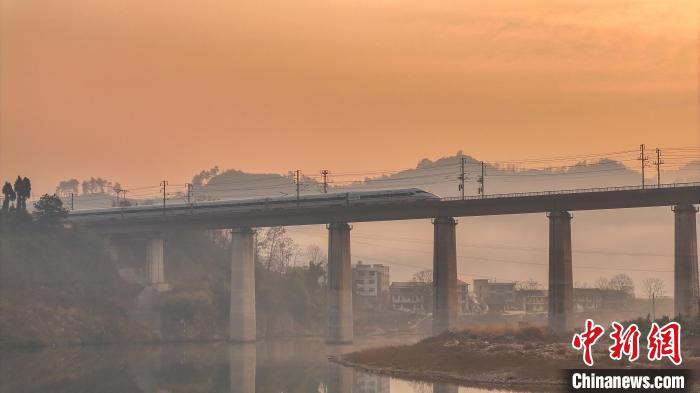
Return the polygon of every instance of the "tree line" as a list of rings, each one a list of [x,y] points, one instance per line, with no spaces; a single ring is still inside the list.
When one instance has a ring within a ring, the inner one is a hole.
[[[26,177],[17,176],[17,178],[14,183],[14,187],[9,181],[5,181],[2,191],[4,197],[2,206],[2,210],[5,214],[11,210],[26,211],[26,200],[30,198],[31,194],[31,181]]]
[[[90,179],[86,179],[81,182],[76,178],[60,181],[56,188],[56,194],[65,196],[70,194],[77,195],[82,192],[83,195],[96,194],[104,194],[118,191],[123,189],[119,182],[112,182],[106,179],[99,177],[91,177]]]
[[[34,222],[47,226],[54,226],[60,224],[64,218],[68,216],[68,210],[64,208],[62,200],[55,194],[51,195],[47,194],[42,195],[33,205],[33,210],[30,214],[27,207],[27,200],[31,198],[31,181],[28,177],[17,176],[14,185],[6,180],[2,188],[3,199],[0,213],[0,229],[6,229],[9,227],[15,229],[27,223]]]

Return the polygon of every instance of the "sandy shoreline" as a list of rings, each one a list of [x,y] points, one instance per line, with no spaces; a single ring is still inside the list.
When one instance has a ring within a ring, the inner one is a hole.
[[[586,368],[581,359],[581,353],[573,349],[570,343],[559,337],[551,337],[543,333],[532,330],[521,332],[513,331],[482,334],[467,331],[449,333],[419,341],[415,344],[367,349],[329,357],[330,361],[365,372],[379,374],[404,379],[431,382],[441,382],[490,389],[513,389],[536,392],[561,391],[566,384],[564,370]],[[607,353],[607,343],[602,342],[594,348],[595,368],[663,368],[676,367],[666,362],[649,362],[645,360],[632,363],[611,360]],[[695,340],[684,352],[684,368],[700,370],[700,359],[698,355],[698,344]]]
[[[501,375],[493,374],[484,375],[480,377],[472,375],[462,375],[453,373],[431,370],[416,370],[400,369],[392,367],[374,367],[351,361],[345,358],[342,356],[330,356],[329,360],[338,364],[356,369],[363,372],[382,375],[407,380],[426,382],[435,382],[455,384],[462,386],[478,387],[489,389],[499,389],[518,388],[521,390],[542,392],[551,391],[558,391],[560,387],[564,386],[564,381],[548,380],[521,380],[513,379],[511,374],[505,373]]]

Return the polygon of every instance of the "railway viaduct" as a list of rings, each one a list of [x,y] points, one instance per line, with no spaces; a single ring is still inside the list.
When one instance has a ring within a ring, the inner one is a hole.
[[[148,238],[147,259],[150,285],[164,287],[163,233],[173,229],[232,229],[231,270],[230,339],[234,341],[252,341],[256,340],[254,241],[253,228],[259,227],[326,224],[328,231],[328,304],[327,339],[328,343],[345,343],[353,341],[351,251],[351,223],[358,222],[418,219],[431,219],[434,228],[433,277],[433,332],[438,333],[455,326],[458,314],[456,248],[456,217],[541,213],[546,214],[549,224],[549,327],[559,332],[572,329],[573,287],[571,230],[572,211],[615,209],[661,206],[671,207],[675,221],[674,282],[675,314],[687,316],[698,315],[699,284],[698,271],[696,216],[700,202],[700,183],[667,184],[649,188],[625,187],[495,195],[435,200],[396,201],[318,206],[302,203],[286,208],[239,209],[223,203],[214,208],[194,205],[184,213],[165,206],[161,213],[144,216],[133,214],[94,216],[86,220],[77,211],[68,216],[71,224],[84,226],[104,235],[135,234]]]

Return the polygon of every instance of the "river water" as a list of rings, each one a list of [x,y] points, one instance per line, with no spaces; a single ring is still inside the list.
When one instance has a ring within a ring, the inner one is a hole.
[[[449,385],[407,381],[365,373],[329,362],[327,356],[367,347],[410,342],[417,338],[363,339],[350,346],[328,346],[319,338],[296,338],[263,341],[253,344],[203,343],[185,343],[158,345],[97,346],[34,350],[17,350],[5,351],[0,354],[0,393],[35,392],[116,392],[173,393],[188,392],[277,393],[470,393],[499,391]]]

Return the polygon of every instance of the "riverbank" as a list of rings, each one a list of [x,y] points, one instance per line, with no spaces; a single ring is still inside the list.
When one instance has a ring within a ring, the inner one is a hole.
[[[332,357],[332,361],[364,371],[406,379],[455,383],[468,386],[511,387],[529,391],[548,391],[559,390],[565,381],[561,370],[584,367],[580,353],[571,347],[570,336],[552,336],[537,328],[531,327],[516,330],[508,329],[469,330],[447,333],[422,340],[414,344],[373,348]],[[632,363],[611,360],[607,355],[608,342],[601,339],[594,348],[595,368],[653,367],[671,367],[667,361],[651,363],[645,360]],[[700,342],[696,339],[683,342],[684,367],[700,370]],[[645,347],[642,339],[642,352]]]

